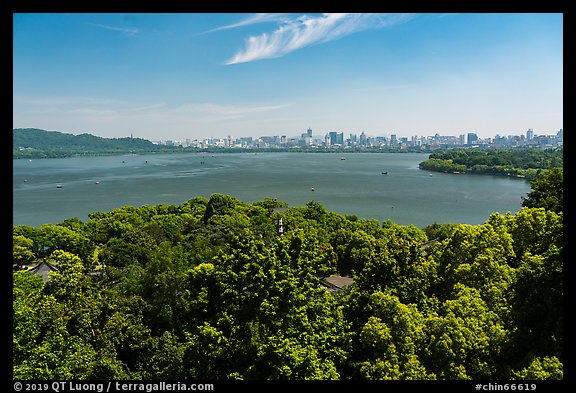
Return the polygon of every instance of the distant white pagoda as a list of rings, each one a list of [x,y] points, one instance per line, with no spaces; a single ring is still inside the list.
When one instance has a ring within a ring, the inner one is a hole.
[[[278,230],[279,236],[282,236],[284,231],[282,218],[280,216],[278,223]]]

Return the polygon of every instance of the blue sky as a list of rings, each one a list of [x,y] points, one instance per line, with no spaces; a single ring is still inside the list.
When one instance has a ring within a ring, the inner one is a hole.
[[[153,140],[274,135],[298,136],[310,127],[317,136],[332,131],[372,135],[457,135],[475,131],[481,137],[524,133],[530,127],[537,134],[555,134],[563,125],[563,14],[514,13],[448,14],[103,14],[78,13],[74,14],[13,14],[13,127],[31,127],[77,134],[86,132],[105,137],[136,136]]]

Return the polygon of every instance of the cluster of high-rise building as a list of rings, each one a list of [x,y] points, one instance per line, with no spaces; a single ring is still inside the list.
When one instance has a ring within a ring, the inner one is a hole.
[[[409,137],[392,134],[385,136],[367,136],[364,131],[359,134],[351,133],[345,138],[344,132],[332,131],[318,135],[314,135],[312,129],[308,129],[298,137],[288,137],[284,135],[233,138],[229,136],[224,138],[188,139],[181,141],[170,140],[166,141],[155,141],[159,144],[188,147],[201,148],[309,148],[357,148],[422,149],[442,149],[460,147],[552,147],[563,145],[563,129],[554,134],[535,134],[532,128],[525,132],[517,135],[502,136],[497,134],[494,138],[479,138],[475,132],[470,132],[457,136],[441,135],[437,133],[432,136],[413,136]]]

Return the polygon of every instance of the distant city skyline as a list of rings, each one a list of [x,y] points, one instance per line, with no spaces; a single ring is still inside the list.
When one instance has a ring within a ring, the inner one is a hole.
[[[474,132],[481,138],[525,133],[530,128],[537,134],[553,134],[563,127],[563,15],[558,13],[404,14],[64,14],[13,14],[13,127],[46,129],[76,134],[85,132],[108,138],[133,136],[151,140],[176,140],[273,135],[297,136],[311,128],[317,136],[331,131],[371,135],[459,135]]]
[[[523,131],[515,132],[505,132],[490,136],[484,137],[479,136],[474,130],[456,135],[439,132],[434,132],[430,134],[416,134],[412,135],[404,134],[398,134],[394,132],[378,134],[367,134],[363,131],[359,132],[349,131],[337,131],[315,132],[311,127],[306,130],[298,134],[290,135],[274,133],[270,133],[263,135],[244,135],[232,137],[235,139],[248,138],[258,139],[259,138],[278,137],[298,139],[303,139],[307,137],[314,140],[323,140],[328,137],[333,139],[335,135],[340,135],[345,139],[352,136],[357,137],[363,136],[370,138],[431,138],[437,136],[441,137],[468,138],[469,135],[476,135],[480,140],[493,139],[497,137],[523,137],[527,139],[531,139],[535,136],[554,135],[563,135],[563,129],[538,133],[531,128]],[[228,139],[232,135],[221,135],[217,136],[204,136],[192,138],[187,137],[183,139],[175,138],[157,138],[151,141],[163,142],[168,141],[200,140],[213,139]],[[140,138],[137,134],[132,133],[121,137]]]
[[[231,147],[250,148],[257,147],[276,148],[299,147],[327,148],[334,147],[412,147],[465,147],[483,146],[500,147],[554,147],[563,145],[563,129],[559,129],[557,132],[535,133],[532,128],[518,134],[497,134],[491,137],[479,137],[476,132],[472,132],[456,135],[449,135],[437,133],[433,135],[399,135],[395,134],[381,135],[367,135],[363,132],[359,134],[331,131],[324,134],[316,134],[309,128],[298,136],[279,135],[273,134],[256,136],[226,137],[212,137],[176,139],[163,139],[150,140],[154,143],[167,145],[199,148],[214,147]],[[130,138],[135,137],[131,133]]]

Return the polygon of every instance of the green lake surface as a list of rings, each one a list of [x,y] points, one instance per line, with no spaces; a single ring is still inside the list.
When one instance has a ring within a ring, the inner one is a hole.
[[[531,191],[529,182],[522,179],[481,175],[447,174],[420,170],[417,165],[428,158],[428,154],[404,153],[192,153],[180,154],[88,157],[24,160],[13,160],[13,225],[39,226],[45,223],[57,224],[68,218],[76,217],[85,222],[90,212],[105,211],[128,205],[135,206],[163,204],[180,204],[196,196],[210,197],[213,193],[229,194],[248,204],[266,198],[276,198],[292,207],[301,206],[312,200],[322,204],[326,210],[382,221],[389,219],[400,225],[415,225],[422,228],[435,222],[479,224],[484,223],[493,212],[516,213],[521,207],[521,198]]]

